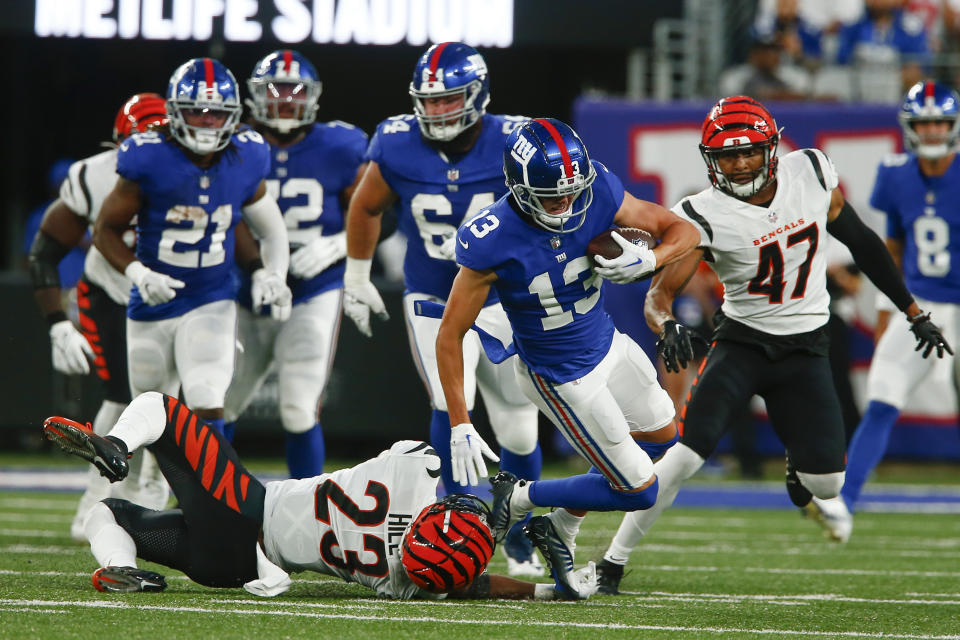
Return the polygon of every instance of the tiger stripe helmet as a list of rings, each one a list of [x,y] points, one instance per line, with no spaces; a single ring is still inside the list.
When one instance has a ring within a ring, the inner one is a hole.
[[[737,198],[749,198],[760,191],[775,179],[778,160],[776,152],[780,137],[780,132],[772,115],[762,104],[747,96],[731,96],[720,100],[710,109],[703,123],[700,150],[708,170],[708,175],[713,186]],[[743,184],[734,182],[720,170],[717,160],[719,156],[735,150],[761,148],[765,156],[760,169],[751,181]]]
[[[485,571],[493,553],[494,541],[488,524],[490,512],[485,503],[475,496],[467,494],[452,494],[424,508],[411,525],[401,545],[401,560],[407,574],[413,583],[424,590],[436,593],[445,593],[466,587]]]
[[[139,93],[132,96],[125,102],[116,115],[113,130],[113,140],[117,145],[132,134],[144,132],[152,125],[161,126],[168,123],[168,119],[164,98],[157,93]]]

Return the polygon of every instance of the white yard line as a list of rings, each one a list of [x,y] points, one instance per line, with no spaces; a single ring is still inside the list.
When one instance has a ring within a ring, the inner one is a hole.
[[[960,635],[935,635],[904,633],[873,633],[853,631],[818,631],[783,629],[756,629],[729,627],[702,627],[666,625],[633,625],[618,623],[590,623],[570,621],[499,620],[493,619],[454,619],[424,616],[403,617],[399,616],[361,615],[280,610],[260,608],[241,609],[147,605],[134,605],[121,601],[77,601],[71,602],[36,600],[0,599],[0,610],[32,611],[43,614],[62,611],[66,607],[91,608],[138,611],[161,611],[221,615],[225,614],[261,616],[265,615],[322,619],[335,619],[374,622],[393,622],[457,624],[475,626],[518,626],[560,628],[609,629],[725,634],[734,633],[773,637],[782,636],[844,638],[867,638],[887,640],[960,640]]]

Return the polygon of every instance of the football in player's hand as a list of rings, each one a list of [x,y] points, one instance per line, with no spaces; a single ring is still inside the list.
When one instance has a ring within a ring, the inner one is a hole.
[[[657,242],[653,235],[644,230],[631,227],[620,227],[622,228],[609,229],[594,237],[589,243],[587,249],[587,255],[593,258],[598,255],[608,259],[612,259],[621,256],[622,249],[612,236],[612,232],[616,231],[621,236],[634,244],[643,244],[652,249],[656,246]]]

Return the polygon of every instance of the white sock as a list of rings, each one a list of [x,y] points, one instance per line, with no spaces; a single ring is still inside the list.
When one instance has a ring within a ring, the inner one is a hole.
[[[136,567],[136,548],[134,540],[123,528],[118,525],[112,511],[104,503],[98,503],[90,511],[87,517],[85,528],[85,534],[90,543],[90,548],[100,567],[115,566]]]
[[[552,512],[548,516],[559,534],[570,549],[571,552],[574,552],[576,545],[575,541],[585,516],[577,516],[563,507]]]
[[[669,449],[654,465],[654,471],[658,478],[658,496],[655,505],[649,509],[630,512],[626,513],[617,532],[604,556],[605,560],[621,565],[626,564],[631,552],[646,534],[663,511],[673,503],[682,483],[690,477],[703,465],[704,461],[701,457],[684,444],[678,443]]]
[[[99,470],[92,466],[88,470],[86,487],[80,499],[71,528],[71,537],[78,541],[85,541],[84,524],[86,516],[91,508],[105,498],[110,497],[115,487],[123,482],[112,485],[107,479],[100,475]],[[93,422],[92,426],[95,433],[102,436],[107,434],[116,422],[126,405],[121,403],[104,400]]]
[[[533,504],[529,497],[529,493],[532,482],[525,482],[521,481],[516,484],[510,500],[511,510],[517,512],[528,513],[534,509],[536,505]]]
[[[161,437],[166,426],[167,418],[162,394],[156,392],[146,392],[136,397],[124,410],[108,435],[121,439],[126,444],[129,453],[141,447],[150,445]]]

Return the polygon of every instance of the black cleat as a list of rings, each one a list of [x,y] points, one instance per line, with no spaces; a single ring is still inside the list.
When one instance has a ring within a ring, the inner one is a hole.
[[[94,587],[101,592],[127,593],[134,592],[156,592],[163,591],[167,586],[163,575],[134,567],[121,567],[111,566],[98,569],[92,576],[92,582]]]
[[[562,539],[550,519],[546,516],[534,516],[523,529],[533,545],[539,549],[549,567],[556,584],[556,595],[563,599],[573,600],[584,599],[571,583],[570,579],[574,569],[574,558],[572,549]]]
[[[497,543],[503,542],[508,532],[513,525],[524,517],[525,513],[512,513],[510,505],[513,492],[518,483],[525,483],[510,472],[500,471],[494,477],[490,478],[492,493],[492,504],[490,521],[491,531]]]
[[[53,416],[45,420],[43,426],[43,434],[67,453],[83,458],[98,468],[101,474],[111,482],[123,480],[127,476],[129,469],[127,461],[129,455],[120,439],[103,437],[94,433],[92,427],[63,417]]]
[[[804,487],[800,481],[788,455],[786,458],[786,467],[785,480],[787,492],[793,504],[798,507],[802,508],[808,505],[813,497],[812,493]]]
[[[618,588],[621,580],[624,574],[624,565],[615,564],[603,558],[596,568],[598,581],[598,592],[607,595],[617,595],[620,593]]]

